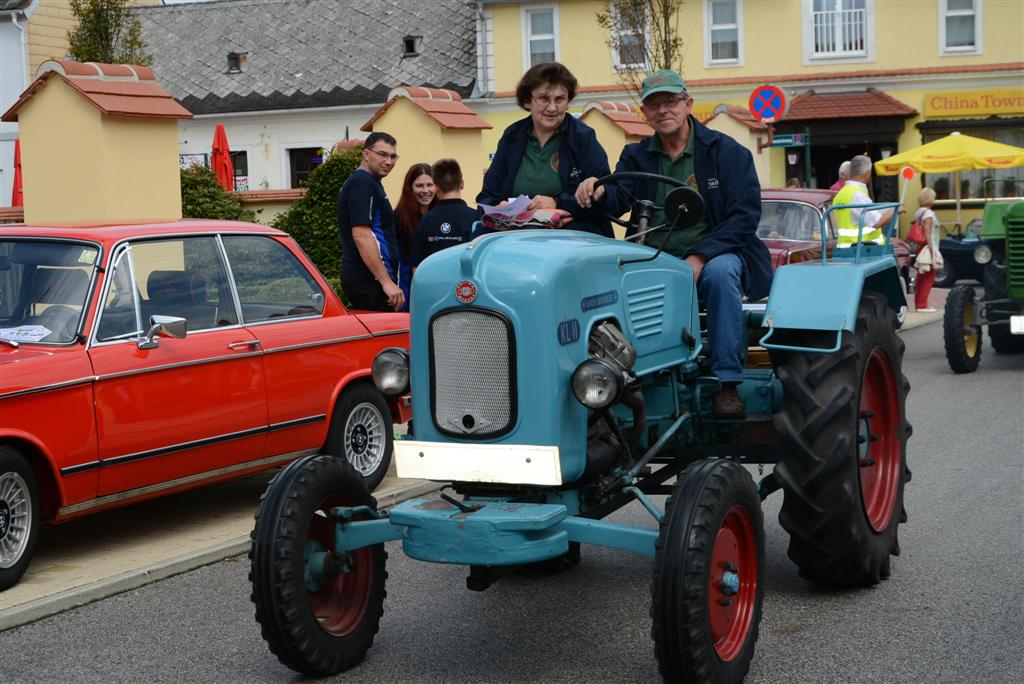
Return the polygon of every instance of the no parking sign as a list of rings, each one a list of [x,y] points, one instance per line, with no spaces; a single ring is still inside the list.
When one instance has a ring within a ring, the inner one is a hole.
[[[766,84],[755,88],[750,97],[748,107],[753,116],[762,123],[769,124],[784,118],[789,108],[789,101],[784,92],[778,87]]]

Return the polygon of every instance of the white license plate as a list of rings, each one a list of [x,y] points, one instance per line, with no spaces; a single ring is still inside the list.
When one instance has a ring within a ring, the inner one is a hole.
[[[445,481],[479,482],[517,484],[562,485],[561,471],[558,446],[446,443],[399,440],[393,444],[398,477]]]
[[[1010,317],[1010,330],[1012,334],[1019,335],[1024,335],[1024,315],[1015,315]]]

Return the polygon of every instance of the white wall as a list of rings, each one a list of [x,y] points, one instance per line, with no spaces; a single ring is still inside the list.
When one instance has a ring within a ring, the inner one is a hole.
[[[345,138],[347,125],[350,139],[361,139],[368,135],[358,129],[378,110],[379,105],[352,107],[340,107],[309,110],[294,110],[224,115],[202,115],[190,120],[182,120],[179,125],[179,151],[183,154],[210,154],[216,123],[224,124],[230,150],[247,152],[249,171],[249,190],[289,188],[290,169],[287,150],[291,148],[314,147],[330,147]],[[391,131],[398,139],[401,154],[401,132]]]
[[[16,101],[27,86],[26,57],[25,46],[21,31],[26,29],[26,20],[19,15],[17,26],[11,19],[11,15],[7,14],[0,21],[0,114],[7,111]],[[0,122],[0,206],[10,206],[13,180],[13,164],[14,140],[19,136],[17,123]]]

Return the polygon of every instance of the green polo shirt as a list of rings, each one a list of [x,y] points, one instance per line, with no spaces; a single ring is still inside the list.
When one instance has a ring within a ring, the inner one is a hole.
[[[658,156],[658,173],[681,181],[695,191],[699,192],[695,172],[694,153],[695,137],[692,130],[688,142],[682,153],[673,161],[663,149],[658,135],[651,137],[648,148]],[[685,258],[686,254],[711,230],[705,217],[699,223],[688,229],[677,229],[672,232],[664,246],[665,251],[680,258]],[[645,243],[658,249],[668,232],[667,228],[647,234]],[[664,206],[666,197],[673,188],[664,183],[657,183],[654,201],[658,206]],[[651,225],[658,225],[667,221],[664,212],[659,211],[653,217]]]
[[[525,151],[513,184],[513,196],[526,195],[530,196],[543,195],[557,198],[562,192],[562,184],[559,172],[559,162],[560,132],[556,132],[542,148],[532,130],[528,133]]]

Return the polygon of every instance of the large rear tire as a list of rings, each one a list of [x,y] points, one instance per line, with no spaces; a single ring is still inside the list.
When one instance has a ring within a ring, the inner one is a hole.
[[[784,387],[783,409],[773,421],[790,454],[775,467],[774,475],[785,493],[779,520],[790,536],[788,553],[805,579],[830,587],[871,586],[890,575],[890,555],[899,555],[897,526],[907,518],[903,503],[904,484],[911,478],[906,462],[906,441],[911,431],[905,416],[905,398],[910,386],[901,370],[904,344],[894,330],[894,314],[881,295],[865,292],[859,307],[855,333],[843,332],[839,352],[832,354],[789,352],[773,355],[778,376]],[[825,346],[821,334],[807,332],[793,344],[800,346]]]
[[[739,464],[723,459],[710,459],[691,464],[679,475],[661,521],[652,584],[652,631],[659,668],[664,681],[741,682],[749,668],[758,635],[763,595],[764,565],[764,535],[760,499],[750,475]]]
[[[948,363],[951,369],[957,374],[974,372],[979,366],[983,346],[981,326],[973,323],[975,316],[975,289],[971,286],[959,285],[950,292],[945,305],[943,327],[945,351]]]
[[[1006,354],[1013,354],[1024,353],[1024,335],[1015,335],[1011,333],[1008,324],[1002,325],[990,325],[988,327],[990,339],[993,348],[997,353]]]
[[[321,454],[297,460],[280,472],[270,483],[257,512],[250,553],[252,597],[263,637],[280,661],[293,670],[309,676],[332,675],[352,667],[362,660],[377,634],[385,597],[386,553],[382,543],[353,551],[347,560],[348,570],[337,567],[318,574],[308,566],[308,554],[334,548],[334,521],[327,513],[331,507],[364,505],[376,509],[376,500],[370,495],[360,474],[347,461]]]

